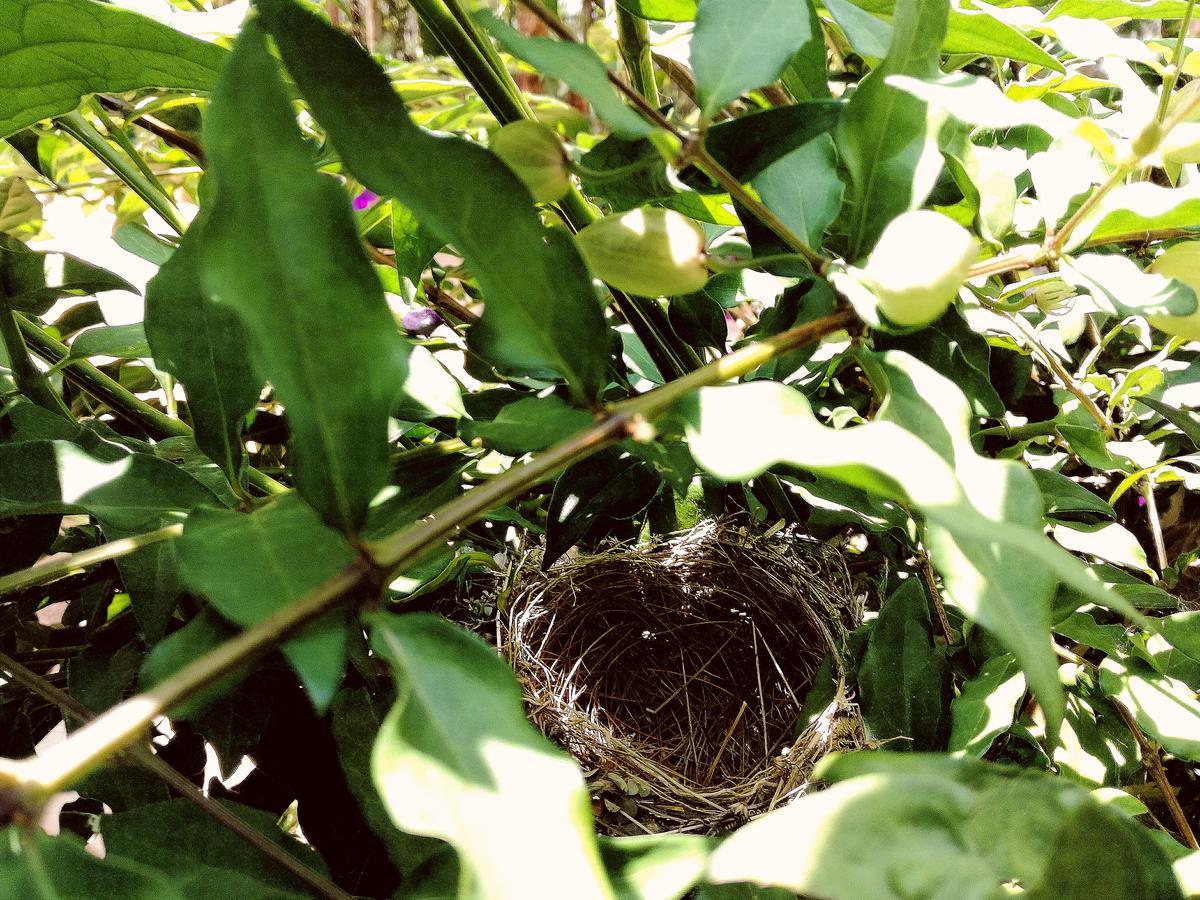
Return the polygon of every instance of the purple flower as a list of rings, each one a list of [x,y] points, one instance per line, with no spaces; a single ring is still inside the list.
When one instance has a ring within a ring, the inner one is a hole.
[[[379,199],[377,195],[371,191],[365,189],[355,197],[353,201],[353,208],[357,211],[361,211],[368,208]]]
[[[445,320],[435,311],[423,308],[406,311],[402,317],[402,327],[411,336],[427,337]]]

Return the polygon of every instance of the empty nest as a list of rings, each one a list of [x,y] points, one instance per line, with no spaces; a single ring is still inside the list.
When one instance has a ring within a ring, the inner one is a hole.
[[[521,572],[499,623],[501,649],[523,682],[530,719],[549,737],[567,749],[589,773],[601,828],[611,833],[672,830],[715,831],[739,823],[802,792],[814,764],[826,751],[858,747],[863,732],[854,706],[839,688],[820,711],[805,710],[806,726],[798,730],[800,711],[822,660],[830,654],[838,683],[844,638],[861,616],[862,597],[856,597],[843,557],[836,549],[787,529],[770,536],[751,536],[727,521],[706,521],[689,531],[651,543],[565,559],[544,572],[530,565]]]

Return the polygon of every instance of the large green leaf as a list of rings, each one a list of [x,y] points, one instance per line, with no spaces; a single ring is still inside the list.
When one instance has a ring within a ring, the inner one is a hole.
[[[946,34],[942,49],[946,53],[965,53],[1000,57],[1032,63],[1046,68],[1065,73],[1061,63],[1014,27],[1001,21],[987,11],[963,10],[952,5],[950,9]]]
[[[919,579],[909,578],[885,602],[872,630],[858,674],[861,708],[873,736],[880,740],[900,739],[899,749],[936,750],[944,746],[949,726],[948,712],[951,689],[951,674],[946,656],[935,644],[928,600]]]
[[[0,137],[6,137],[40,120],[72,111],[86,94],[101,92],[122,92],[145,88],[162,88],[208,90],[226,54],[222,48],[180,33],[149,18],[112,5],[91,0],[0,0]]]
[[[1191,687],[1176,678],[1161,674],[1140,660],[1108,657],[1101,663],[1100,683],[1104,692],[1126,707],[1142,729],[1157,740],[1171,754],[1195,762],[1200,761],[1200,703]]]
[[[156,527],[164,514],[182,514],[202,503],[216,504],[215,496],[192,476],[168,462],[148,454],[118,454],[102,459],[68,441],[29,441],[0,445],[0,515],[21,515],[35,513],[86,513],[94,516],[101,525],[123,531],[146,530]]]
[[[1052,723],[1062,714],[1062,693],[1050,640],[1050,603],[1059,578],[1099,601],[1132,612],[1123,598],[1103,591],[1076,560],[1042,535],[1042,500],[1029,471],[1018,464],[982,458],[970,447],[968,403],[955,384],[906,354],[894,351],[881,357],[859,356],[877,391],[887,395],[875,421],[860,427],[837,430],[818,424],[804,395],[788,387],[765,381],[703,390],[681,405],[693,454],[701,465],[720,477],[739,480],[755,476],[780,461],[829,475],[893,501],[916,507],[926,518],[925,538],[949,595],[966,614],[989,630],[1017,656]]]
[[[711,118],[725,106],[749,89],[769,84],[778,79],[793,56],[810,39],[812,23],[807,0],[762,0],[749,4],[727,0],[699,0],[691,46],[691,62],[696,82],[697,100],[704,118]]]
[[[278,611],[334,575],[355,559],[355,552],[340,535],[324,526],[310,507],[292,493],[250,514],[198,508],[189,518],[177,550],[182,580],[190,591],[207,596],[221,614],[238,625],[250,626]],[[332,613],[306,627],[282,649],[305,683],[314,706],[323,711],[333,697],[345,667],[347,630],[344,613]]]
[[[527,37],[489,13],[479,13],[479,21],[507,51],[536,67],[539,72],[562,80],[587,99],[599,117],[613,127],[615,133],[628,138],[645,137],[656,129],[622,100],[608,80],[607,69],[597,54],[588,45],[561,41],[547,37]]]
[[[781,157],[755,178],[753,184],[765,205],[782,220],[785,225],[812,246],[819,246],[823,240],[824,232],[837,216],[843,197],[845,187],[838,175],[836,155],[832,139],[826,134]]]
[[[590,799],[575,763],[535,731],[523,715],[521,688],[511,671],[482,640],[440,618],[424,614],[376,617],[372,631],[372,645],[394,668],[399,698],[382,727],[373,754],[374,779],[395,824],[403,830],[448,840],[473,878],[478,896],[490,900],[528,900],[568,896],[582,900],[610,900],[615,896],[605,876],[592,829]]]
[[[119,276],[69,254],[29,250],[20,242],[0,235],[0,288],[6,296],[5,301],[10,308],[39,315],[48,311],[55,301],[67,297],[88,295],[104,291],[123,291],[136,292],[135,287]]]
[[[1194,186],[1173,188],[1159,186],[1150,182],[1137,182],[1117,187],[1101,200],[1093,214],[1088,217],[1076,232],[1071,246],[1077,246],[1087,240],[1098,242],[1111,242],[1123,240],[1139,240],[1147,232],[1158,229],[1179,228],[1187,229],[1196,228],[1200,213],[1200,193]]]
[[[1111,897],[1182,898],[1168,858],[1142,826],[1093,800],[1084,789],[1060,779],[941,756],[859,753],[826,758],[815,776],[835,783],[828,789],[804,797],[743,827],[713,852],[710,880],[777,886],[830,900],[903,897],[990,898],[1005,896],[1000,884],[1018,883],[1025,895],[1042,898],[1094,896],[1097,884]]]
[[[750,181],[778,160],[814,140],[828,140],[824,136],[836,123],[844,104],[828,100],[814,100],[759,111],[711,126],[704,136],[705,147],[715,159],[741,181]]]
[[[964,683],[951,708],[952,728],[947,748],[950,752],[976,757],[982,756],[990,747],[994,739],[1010,727],[1016,716],[1016,708],[1027,689],[1017,661],[1011,654],[1001,654],[986,661],[975,676]]]
[[[25,829],[11,827],[0,833],[0,896],[24,900],[88,900],[98,897],[119,897],[123,900],[184,900],[184,896],[167,877],[143,865],[122,858],[114,851],[101,861],[91,854],[72,836],[51,837],[36,827]]]
[[[888,222],[898,214],[922,205],[942,165],[926,103],[887,84],[890,75],[928,77],[937,73],[941,45],[946,29],[947,3],[918,0],[897,0],[894,35],[887,57],[860,85],[841,116],[836,133],[837,146],[850,180],[849,209],[845,219],[849,242],[847,259],[856,260],[869,251]]]
[[[482,319],[471,328],[469,340],[475,349],[507,373],[541,376],[554,372],[566,378],[579,401],[591,401],[606,379],[609,346],[602,312],[586,268],[569,238],[541,225],[525,188],[507,166],[485,149],[458,138],[435,136],[415,126],[382,70],[347,36],[336,31],[289,0],[261,0],[261,11],[289,70],[350,170],[374,191],[399,198],[429,229],[462,251],[487,301]]]
[[[338,183],[315,172],[310,150],[301,137],[285,88],[261,30],[251,22],[243,30],[218,83],[204,126],[210,171],[217,184],[216,200],[203,227],[200,262],[203,289],[216,302],[227,305],[242,321],[250,335],[259,369],[271,382],[288,412],[297,488],[330,525],[348,531],[361,526],[369,503],[388,478],[387,419],[403,378],[407,345],[398,334],[379,282],[361,246],[347,198]]]
[[[642,18],[664,21],[690,21],[695,18],[697,6],[696,0],[617,0],[619,6],[631,13]]]
[[[237,483],[246,453],[241,442],[241,429],[244,419],[257,402],[262,381],[256,373],[250,357],[248,337],[239,317],[228,307],[212,302],[200,288],[200,261],[202,216],[192,223],[179,248],[165,263],[146,288],[145,332],[158,367],[174,375],[185,387],[197,445]]]
[[[1066,16],[1104,20],[1115,19],[1182,19],[1190,5],[1188,0],[1059,0],[1046,15],[1047,19]]]
[[[186,899],[195,900],[218,897],[262,898],[266,900],[299,900],[310,895],[307,885],[237,835],[218,824],[189,800],[178,799],[150,804],[101,818],[101,828],[107,850],[168,875]],[[309,868],[324,870],[318,853],[283,832],[271,813],[229,802],[222,804],[270,842],[290,853]]]

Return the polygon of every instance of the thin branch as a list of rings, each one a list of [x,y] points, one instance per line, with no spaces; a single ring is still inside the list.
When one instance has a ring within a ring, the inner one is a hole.
[[[131,122],[158,137],[167,144],[181,150],[203,166],[206,160],[202,147],[194,140],[150,116],[136,114],[125,104],[114,98],[103,95],[97,95],[97,99],[107,110],[121,114],[127,122]]]
[[[1118,700],[1112,699],[1113,704],[1137,742],[1141,751],[1143,764],[1159,788],[1178,831],[1186,844],[1193,849],[1200,849],[1196,836],[1179,802],[1174,789],[1170,783],[1157,750],[1150,743],[1128,709]]]
[[[132,746],[124,755],[128,761],[150,772],[196,807],[298,878],[322,896],[336,900],[353,900],[350,895],[261,834],[227,809],[201,792],[192,782],[144,746]],[[0,669],[13,681],[45,700],[59,707],[62,712],[82,724],[94,720],[96,714],[69,695],[6,655],[0,652]]]
[[[120,703],[42,754],[22,761],[0,760],[0,806],[16,817],[37,809],[51,794],[74,782],[141,738],[155,719],[233,671],[261,660],[304,626],[353,599],[375,595],[393,574],[420,559],[430,548],[460,532],[491,509],[519,495],[564,468],[621,439],[644,431],[647,424],[694,390],[746,374],[780,354],[859,323],[852,310],[843,310],[736,351],[678,380],[613,406],[596,424],[447,503],[430,516],[371,546],[370,557],[361,557],[299,599],[214,649],[146,692]]]
[[[1163,532],[1155,495],[1153,477],[1150,473],[1141,480],[1141,492],[1145,502],[1148,523],[1152,537],[1160,576],[1168,568],[1168,561]]]
[[[619,47],[631,85],[654,107],[658,107],[661,101],[654,75],[654,68],[650,45],[648,24],[645,19],[635,16],[618,4],[616,11]]]
[[[919,555],[919,564],[933,603],[943,635],[948,645],[954,645],[954,634],[950,624],[936,580],[936,575],[932,567],[928,551],[922,551]]]
[[[1178,81],[1185,43],[1194,10],[1196,0],[1189,0],[1180,24],[1175,46],[1162,87],[1155,114],[1155,121],[1162,123],[1165,119],[1171,95]]]
[[[58,366],[67,363],[61,370],[64,377],[108,405],[117,413],[143,428],[154,437],[192,436],[193,429],[180,420],[172,418],[139,398],[126,388],[84,359],[70,359],[70,348],[48,334],[44,329],[22,314],[15,314],[23,336],[32,351],[51,365]],[[247,479],[251,485],[267,495],[286,493],[289,488],[253,467],[247,467]]]
[[[1069,391],[1079,400],[1081,405],[1098,424],[1106,437],[1112,439],[1115,431],[1111,423],[1095,402],[1091,396],[1087,394],[1077,380],[1071,375],[1054,354],[1042,345],[1035,330],[1018,314],[1009,316],[1013,323],[1026,339],[1034,351]]]
[[[183,530],[183,523],[177,523],[150,532],[112,541],[59,558],[49,559],[23,570],[0,577],[0,597],[37,585],[45,584],[104,562],[125,556],[147,546],[179,537]]]

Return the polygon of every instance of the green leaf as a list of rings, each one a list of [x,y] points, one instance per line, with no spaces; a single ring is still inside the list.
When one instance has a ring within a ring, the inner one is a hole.
[[[122,858],[114,851],[103,860],[97,859],[70,835],[51,837],[37,828],[10,827],[0,833],[0,896],[33,900],[90,900],[97,897],[118,897],[122,900],[184,900],[184,896],[167,877],[142,865]]]
[[[717,161],[740,181],[749,182],[777,161],[825,134],[836,125],[843,103],[827,100],[815,100],[753,112],[728,121],[714,124],[707,130],[704,140],[705,147]]]
[[[399,696],[381,731],[372,756],[375,781],[395,824],[403,830],[444,839],[454,845],[481,898],[513,900],[567,895],[584,900],[615,897],[605,875],[592,830],[590,798],[575,763],[535,731],[523,715],[521,688],[512,672],[481,639],[439,618],[421,613],[402,616],[377,616],[372,631],[372,645],[394,668]]]
[[[1043,500],[1043,513],[1046,517],[1064,521],[1093,521],[1097,519],[1115,520],[1116,514],[1109,504],[1075,481],[1055,471],[1048,469],[1033,469],[1032,474]]]
[[[1153,410],[1177,428],[1190,443],[1194,449],[1200,450],[1200,417],[1191,411],[1167,404],[1149,397],[1140,396],[1135,398],[1140,403]]]
[[[425,228],[411,211],[401,203],[392,201],[392,239],[397,273],[402,277],[407,278],[415,284],[419,284],[422,273],[433,257],[443,246],[444,242]]]
[[[153,20],[115,6],[90,0],[0,0],[0,137],[6,137],[36,122],[75,110],[84,95],[103,92],[120,93],[146,88],[165,88],[204,91],[210,87],[226,55],[220,47],[183,34]]]
[[[1060,270],[1065,281],[1088,292],[1104,308],[1121,315],[1152,315],[1185,316],[1195,311],[1200,301],[1191,287],[1176,279],[1142,271],[1134,260],[1119,254],[1103,254],[1091,253],[1064,260]]]
[[[375,786],[371,771],[372,748],[382,727],[390,702],[380,695],[365,688],[339,690],[331,706],[332,730],[337,745],[338,759],[348,787],[370,828],[382,841],[390,859],[402,876],[407,878],[440,853],[449,849],[442,841],[403,833],[394,825]]]
[[[216,609],[232,622],[247,628],[285,607],[351,564],[357,555],[341,536],[323,525],[311,508],[293,493],[249,514],[200,508],[190,516],[177,546],[181,576],[188,590],[208,597]],[[316,621],[283,645],[283,651],[304,682],[314,706],[322,712],[332,699],[345,667],[347,630],[344,613],[334,612]]]
[[[460,423],[459,432],[463,440],[469,442],[479,439],[487,446],[511,456],[518,456],[543,449],[589,426],[593,420],[591,413],[568,406],[560,397],[552,395],[547,397],[524,397],[506,405],[490,421],[464,420]]]
[[[746,881],[836,900],[869,897],[997,897],[1004,883],[1015,882],[1031,897],[1091,896],[1097,883],[1117,897],[1181,898],[1169,861],[1143,827],[1097,802],[1084,790],[1060,779],[945,756],[862,752],[826,757],[814,775],[834,786],[804,797],[741,828],[713,852],[708,878],[718,882]]]
[[[202,503],[215,503],[215,497],[193,477],[167,462],[147,454],[120,454],[115,458],[102,459],[67,441],[30,441],[0,445],[0,515],[40,513],[86,513],[92,515],[104,526],[126,531],[146,531],[156,528],[162,515],[183,513]]]
[[[352,531],[362,524],[369,504],[388,478],[387,419],[404,371],[406,343],[399,336],[379,282],[361,246],[346,196],[339,183],[315,173],[311,152],[300,135],[287,94],[262,32],[251,22],[243,30],[218,83],[204,126],[210,171],[217,184],[216,202],[203,226],[200,262],[203,291],[237,315],[249,333],[260,372],[272,383],[289,416],[297,488],[330,526]]]
[[[281,866],[264,856],[259,850],[206,815],[189,800],[178,799],[142,806],[102,818],[101,827],[106,849],[168,875],[186,898],[198,900],[220,896],[282,900],[310,896],[310,888]],[[325,867],[315,851],[282,832],[272,814],[228,801],[221,804],[269,840],[314,870],[322,871]]]
[[[809,0],[760,0],[750,5],[724,0],[700,0],[691,42],[691,61],[696,83],[697,100],[703,117],[709,120],[726,105],[750,89],[769,84],[778,79],[793,56],[811,37],[811,17],[808,7]]]
[[[723,479],[740,480],[754,476],[780,461],[832,476],[887,499],[916,507],[927,517],[926,541],[951,598],[968,616],[983,625],[1018,656],[1052,723],[1061,712],[1062,694],[1050,641],[1050,605],[1056,580],[1062,579],[1100,601],[1131,612],[1127,603],[1088,578],[1080,562],[1046,540],[1041,531],[1041,499],[1028,470],[1017,464],[981,458],[970,447],[967,401],[954,384],[905,354],[895,352],[879,357],[859,356],[877,391],[888,392],[876,421],[860,427],[835,430],[817,423],[803,394],[784,386],[760,380],[733,387],[704,389],[681,405],[692,451],[700,464]]]
[[[0,285],[6,297],[6,304],[16,310],[41,315],[48,311],[55,301],[67,297],[90,295],[104,291],[126,291],[137,293],[136,288],[124,279],[106,270],[68,254],[30,250],[17,240],[0,236]]]
[[[898,738],[897,749],[928,750],[939,749],[944,745],[949,728],[949,705],[951,693],[951,674],[947,659],[934,640],[933,624],[925,591],[918,579],[910,577],[884,602],[869,639],[866,652],[858,672],[861,709],[874,738],[883,741]]]
[[[146,291],[145,331],[157,365],[177,378],[185,387],[197,445],[227,474],[233,484],[238,483],[245,456],[241,435],[244,419],[257,403],[262,383],[251,362],[249,338],[241,321],[230,307],[213,302],[201,288],[200,264],[202,216],[191,224],[180,246],[148,284]]]
[[[1001,21],[986,11],[965,10],[950,6],[946,36],[942,48],[943,52],[955,54],[962,53],[1001,57],[1030,63],[1065,74],[1066,71],[1060,62],[1015,28]]]
[[[135,323],[118,326],[100,326],[82,331],[71,343],[71,358],[86,358],[96,356],[108,356],[125,359],[149,358],[151,352],[142,323]]]
[[[754,185],[765,205],[782,220],[785,225],[812,246],[820,246],[826,229],[836,218],[846,188],[837,173],[837,162],[832,139],[823,135],[817,139],[781,158],[755,178]]]
[[[609,81],[606,68],[597,54],[585,44],[571,43],[547,37],[527,37],[488,12],[480,12],[476,17],[481,24],[508,52],[532,65],[541,73],[560,79],[588,100],[598,117],[609,124],[618,135],[628,138],[646,137],[657,129],[623,101]]]
[[[708,856],[708,843],[702,836],[681,834],[656,834],[600,839],[600,853],[611,880],[617,900],[677,900],[685,895],[702,876]]]
[[[1033,125],[1056,137],[1072,134],[1078,124],[1075,120],[1039,100],[1017,101],[1007,96],[989,79],[962,72],[929,76],[911,77],[905,74],[890,75],[887,80],[889,85],[942,109],[958,121],[995,129],[1005,129],[1025,125]]]
[[[1069,16],[1078,18],[1103,20],[1118,19],[1178,19],[1183,18],[1189,6],[1188,0],[1059,0],[1046,15],[1047,20],[1061,16]]]
[[[482,319],[470,329],[469,343],[505,373],[541,377],[553,371],[567,379],[577,401],[591,401],[607,379],[609,345],[603,315],[588,273],[569,237],[541,225],[523,185],[505,164],[485,149],[458,138],[436,137],[415,127],[386,76],[350,36],[337,32],[289,0],[261,0],[260,9],[288,68],[349,169],[375,192],[398,198],[431,230],[461,251],[480,286],[487,305]]]
[[[1026,692],[1026,682],[1016,658],[1010,654],[1001,654],[986,661],[974,677],[965,681],[951,707],[952,726],[947,748],[948,752],[973,757],[981,757],[991,746],[996,737],[1008,730],[1015,719],[1018,705]]]
[[[1070,246],[1075,247],[1086,241],[1121,242],[1139,240],[1149,231],[1172,228],[1190,229],[1195,227],[1200,215],[1200,195],[1194,187],[1168,188],[1145,181],[1119,186],[1102,199],[1095,210],[1076,231]]]
[[[589,459],[569,467],[556,481],[547,514],[547,540],[542,562],[546,568],[586,535],[590,527],[603,517],[626,519],[636,515],[648,505],[660,487],[660,479],[651,467],[639,457],[619,447],[614,447],[592,455]]]
[[[1155,671],[1147,664],[1139,660],[1108,657],[1101,663],[1100,685],[1105,694],[1125,706],[1142,729],[1160,743],[1166,751],[1178,757],[1195,762],[1200,761],[1200,705],[1193,690],[1183,682]]]
[[[925,199],[942,165],[933,134],[926,103],[889,85],[886,80],[893,75],[928,77],[937,73],[941,43],[946,30],[947,3],[918,0],[897,0],[894,36],[887,57],[860,85],[841,116],[836,133],[837,148],[850,179],[849,213],[847,223],[849,238],[848,260],[858,260],[870,250],[888,222],[899,213],[919,207]]]
[[[887,24],[849,0],[833,0],[824,4],[834,20],[842,30],[848,42],[857,53],[865,58],[873,60],[883,59],[887,54],[893,35],[893,29]]]
[[[23,179],[12,177],[0,179],[0,233],[14,231],[24,225],[39,222],[42,218],[42,205]]]
[[[681,22],[694,20],[696,14],[697,0],[617,0],[619,6],[636,16],[652,20]]]
[[[1193,660],[1200,661],[1200,611],[1191,611],[1164,617],[1156,621],[1159,632],[1171,645]]]

